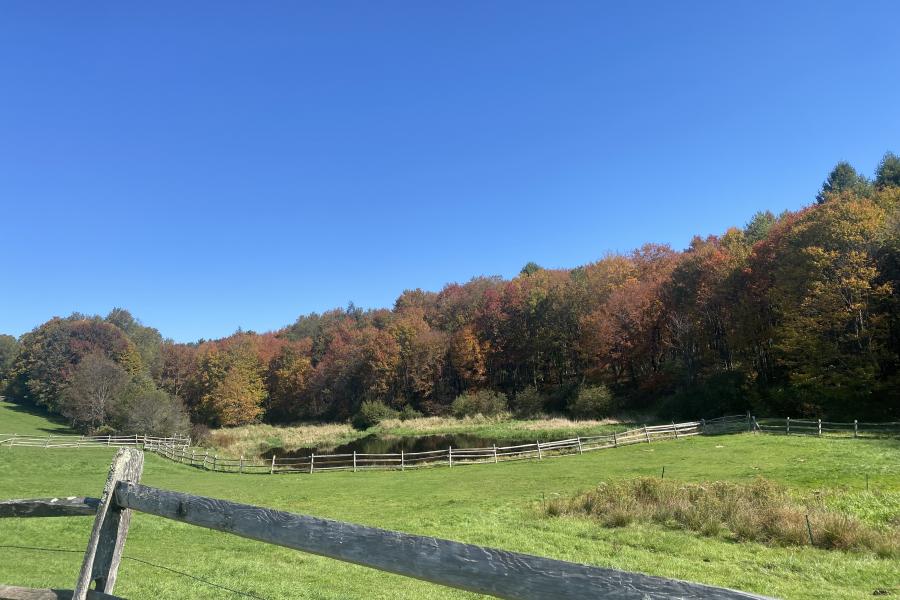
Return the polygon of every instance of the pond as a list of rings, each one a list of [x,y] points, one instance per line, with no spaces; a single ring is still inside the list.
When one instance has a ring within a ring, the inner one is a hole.
[[[516,441],[492,439],[470,434],[443,434],[439,435],[411,436],[407,437],[394,436],[384,437],[369,435],[339,446],[326,448],[305,448],[290,450],[279,448],[270,449],[262,454],[262,458],[270,458],[274,455],[278,458],[301,458],[316,454],[344,454],[356,452],[363,454],[383,454],[405,452],[419,452],[446,449],[451,446],[458,449],[492,447],[495,443],[499,446],[508,446],[522,444],[533,444],[536,439]]]

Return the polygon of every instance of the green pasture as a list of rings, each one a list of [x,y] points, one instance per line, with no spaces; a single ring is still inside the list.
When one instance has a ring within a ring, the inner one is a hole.
[[[262,475],[206,473],[147,454],[143,482],[149,485],[330,518],[603,566],[736,588],[782,598],[843,598],[900,597],[900,563],[871,554],[739,543],[645,523],[611,530],[583,518],[546,518],[539,511],[544,499],[589,489],[602,480],[661,474],[684,481],[725,480],[745,481],[761,475],[783,483],[801,495],[821,489],[840,490],[840,509],[880,526],[900,527],[900,441],[890,440],[823,439],[741,434],[642,444],[558,458],[400,472],[340,472],[309,475]],[[466,598],[474,595],[136,513],[125,549],[126,555],[184,571],[219,584],[267,598]],[[105,449],[0,448],[0,498],[100,495],[113,451]],[[0,583],[38,587],[73,587],[81,555],[0,547]],[[122,564],[116,593],[127,598],[236,598],[240,596],[128,559]],[[20,545],[82,550],[93,519],[73,518],[0,520],[0,545]],[[0,429],[32,434],[55,426],[35,416],[0,406]]]

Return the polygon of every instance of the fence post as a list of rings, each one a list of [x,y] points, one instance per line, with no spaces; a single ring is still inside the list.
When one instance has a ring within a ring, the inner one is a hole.
[[[190,466],[194,466],[195,457],[196,451],[194,450],[192,450]]]
[[[747,411],[747,427],[748,427],[747,431],[751,433],[752,429],[751,415],[750,411]]]
[[[49,446],[51,438],[52,438],[52,434],[48,435],[47,439],[45,442],[44,448],[46,448]]]
[[[787,417],[786,420],[786,435],[789,435],[790,431],[790,417]]]
[[[217,469],[217,455],[218,454],[214,455],[213,468],[214,473]]]
[[[643,427],[647,443],[650,443],[650,437],[645,424]]]
[[[405,457],[404,452],[401,448],[401,471],[404,471],[405,469]]]
[[[495,443],[493,446],[493,451],[494,463],[496,464],[498,461],[497,448]]]
[[[310,463],[310,473],[311,475],[314,471],[314,462],[315,454],[313,453],[311,454]]]
[[[111,435],[108,435],[107,438],[107,446],[110,446],[111,439]]]
[[[615,431],[613,432],[614,448],[618,447],[617,446],[617,435]]]
[[[270,469],[270,474],[273,474],[274,472],[275,460],[275,454],[273,453]]]
[[[675,437],[676,441],[678,438],[678,432],[677,427],[674,421],[673,420],[672,424]]]
[[[449,446],[448,457],[448,463],[450,468],[452,468],[452,446]]]
[[[76,584],[71,597],[75,600],[86,600],[91,582],[96,582],[96,591],[109,594],[113,592],[131,518],[131,509],[117,509],[114,497],[116,486],[119,482],[139,483],[141,478],[144,455],[135,449],[123,448],[118,451],[110,469]]]
[[[705,419],[701,419],[701,426],[700,431],[703,432],[705,431],[705,425],[706,427]]]
[[[536,443],[539,457],[539,459],[542,459],[542,453],[540,444],[539,439]]]
[[[821,437],[822,433],[822,420],[820,419],[818,419],[818,436]]]
[[[207,468],[208,450],[209,449],[207,449],[204,456],[203,463],[203,467],[205,471]]]
[[[353,451],[353,471],[356,472],[357,472],[357,462],[356,451]]]
[[[758,432],[759,431],[759,427],[755,417],[756,416],[752,417],[753,424],[753,428],[754,432]]]
[[[580,454],[584,453],[583,452],[582,443],[579,435],[577,438],[579,453]]]
[[[858,437],[858,422],[855,418],[854,423],[854,432],[853,437],[856,438]]]

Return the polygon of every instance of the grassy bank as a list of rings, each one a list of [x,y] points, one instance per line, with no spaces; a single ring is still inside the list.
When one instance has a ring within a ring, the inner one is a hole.
[[[202,472],[147,454],[143,481],[149,485],[414,533],[435,536],[579,562],[730,587],[788,599],[899,597],[900,561],[880,558],[872,551],[846,551],[735,540],[651,521],[636,520],[622,527],[606,528],[595,519],[576,516],[547,517],[546,508],[554,499],[574,497],[607,482],[623,482],[638,477],[657,477],[665,466],[667,482],[695,483],[716,480],[750,484],[760,475],[783,486],[793,494],[810,496],[821,489],[830,509],[876,525],[895,527],[900,520],[900,442],[893,440],[824,439],[740,434],[734,436],[700,437],[600,451],[558,459],[397,472],[341,472],[306,475],[260,476]],[[472,598],[476,596],[137,513],[126,544],[126,555],[177,569],[267,599],[412,598]],[[104,448],[72,450],[0,447],[0,498],[99,495],[113,452]],[[0,582],[35,587],[72,587],[82,558],[79,554],[0,548]],[[127,558],[122,564],[116,593],[131,599],[232,597],[225,592]],[[0,544],[82,550],[92,523],[91,517],[54,519],[0,519]],[[0,407],[0,423],[9,423],[7,411]],[[53,425],[31,422],[35,430]]]
[[[377,472],[282,476],[230,475],[200,472],[148,455],[143,481],[151,485],[420,534],[437,536],[569,560],[743,589],[782,598],[870,598],[874,592],[897,595],[900,564],[868,552],[847,552],[805,547],[785,547],[715,538],[646,521],[610,529],[582,517],[547,518],[543,509],[547,502],[595,488],[602,481],[620,481],[639,476],[656,476],[665,465],[667,479],[689,482],[716,480],[748,482],[761,475],[802,494],[824,489],[843,498],[843,509],[856,516],[885,510],[865,490],[865,473],[871,489],[880,494],[900,494],[900,444],[892,440],[837,440],[745,435],[699,438],[619,448],[560,459],[396,473]],[[475,596],[139,514],[133,522],[125,553],[268,598],[457,598]],[[0,450],[0,498],[78,494],[97,495],[102,488],[111,452],[101,448],[73,451],[16,448]],[[81,556],[4,548],[0,565],[0,582],[33,586],[72,586]],[[224,597],[220,591],[127,559],[122,566],[117,592],[131,599]],[[83,549],[92,519],[0,519],[0,536],[5,543]],[[880,519],[898,519],[895,505]]]
[[[53,417],[38,409],[10,402],[0,397],[0,434],[12,434],[38,436],[51,434],[56,435],[75,434],[76,432],[69,427],[64,420],[57,417]]]
[[[561,418],[515,419],[508,416],[494,417],[476,417],[463,418],[443,417],[424,417],[405,420],[390,419],[364,431],[357,430],[346,423],[318,424],[298,424],[286,426],[254,425],[214,430],[207,443],[222,455],[237,456],[256,456],[274,447],[290,450],[313,447],[330,449],[368,435],[391,436],[413,436],[464,433],[482,437],[500,443],[513,440],[534,441],[551,441],[579,435],[584,436],[605,434],[631,426],[634,419],[617,419],[577,421]]]

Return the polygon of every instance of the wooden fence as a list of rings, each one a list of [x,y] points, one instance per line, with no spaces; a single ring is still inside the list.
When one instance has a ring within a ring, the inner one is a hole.
[[[190,446],[190,438],[182,436],[162,437],[155,437],[143,435],[117,436],[77,436],[67,435],[25,436],[14,434],[0,434],[0,446],[8,446],[54,448],[117,447],[144,447],[165,445],[176,448]]]
[[[115,600],[113,592],[133,510],[364,566],[467,591],[514,599],[616,598],[621,599],[711,599],[716,600],[761,599],[761,596],[727,589],[545,558],[431,537],[425,537],[154,488],[140,484],[144,453],[134,448],[120,448],[113,462],[103,493],[100,499],[83,498],[0,501],[0,517],[68,516],[97,514],[74,590],[37,590],[0,585],[0,599],[13,600],[87,600]]]
[[[419,452],[314,454],[297,458],[220,457],[209,449],[191,446],[190,438],[183,437],[115,436],[51,436],[44,437],[5,435],[0,433],[0,446],[18,446],[52,448],[75,448],[105,446],[138,447],[172,461],[208,471],[251,474],[315,473],[333,471],[404,470],[444,466],[450,468],[479,463],[495,463],[527,459],[540,460],[635,444],[678,439],[698,435],[713,435],[750,432],[858,437],[900,436],[900,423],[842,423],[792,419],[756,418],[747,413],[706,420],[641,427],[605,435],[575,437],[562,440],[515,445],[474,448],[452,448]]]
[[[211,471],[242,473],[310,473],[343,470],[355,471],[374,470],[401,470],[441,466],[450,467],[481,463],[492,463],[528,459],[543,459],[653,441],[683,438],[701,434],[702,422],[686,422],[643,427],[605,435],[577,437],[555,441],[526,444],[477,448],[449,448],[431,451],[374,454],[368,453],[316,454],[299,458],[272,458],[267,460],[245,457],[233,458],[221,457],[205,448],[191,447],[189,438],[174,437],[160,438],[141,436],[112,437],[108,436],[94,437],[54,436],[40,437],[18,436],[0,436],[0,446],[19,446],[53,448],[72,448],[106,446],[125,446],[138,447],[176,462]]]
[[[854,422],[838,422],[817,420],[784,418],[785,419],[751,417],[753,430],[773,434],[825,436],[840,437],[865,438],[894,437],[900,436],[900,422],[885,422],[879,423],[852,421]]]

